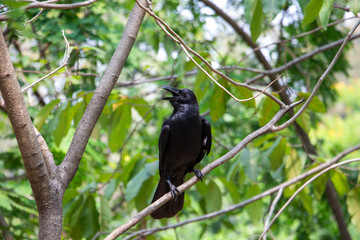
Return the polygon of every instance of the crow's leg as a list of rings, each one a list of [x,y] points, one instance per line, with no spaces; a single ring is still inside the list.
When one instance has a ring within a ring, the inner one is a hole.
[[[177,192],[180,195],[181,194],[179,190],[176,187],[176,186],[171,183],[170,178],[170,176],[167,172],[166,177],[166,182],[168,183],[172,197],[176,200],[177,198]]]
[[[193,171],[196,177],[202,181],[203,178],[205,177],[200,170],[196,169],[191,170]]]

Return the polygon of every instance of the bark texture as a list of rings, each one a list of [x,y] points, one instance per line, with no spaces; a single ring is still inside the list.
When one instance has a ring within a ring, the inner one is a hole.
[[[60,239],[62,222],[62,194],[60,194],[56,178],[50,178],[49,170],[44,160],[31,119],[27,110],[26,104],[12,64],[5,40],[1,32],[0,37],[0,90],[5,102],[6,110],[14,131],[23,160],[25,168],[35,199],[39,214],[39,239]]]

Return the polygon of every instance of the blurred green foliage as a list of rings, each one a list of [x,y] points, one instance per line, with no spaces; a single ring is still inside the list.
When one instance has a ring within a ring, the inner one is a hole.
[[[67,70],[62,70],[42,82],[25,95],[31,117],[49,146],[58,165],[64,158],[78,123],[120,39],[134,1],[99,1],[87,7],[68,10],[46,10],[31,23],[23,24],[38,13],[39,9],[23,10],[27,2],[1,1],[8,6],[0,11],[11,9],[10,20],[1,23],[21,85],[28,85],[60,65],[64,57],[65,45],[61,32],[62,28],[72,48]],[[128,87],[115,86],[88,143],[77,173],[64,196],[63,239],[90,239],[99,231],[110,231],[126,221],[149,204],[159,177],[157,171],[158,137],[163,120],[171,114],[169,103],[157,101],[161,95],[160,86],[170,83],[167,79]],[[213,83],[203,72],[187,75],[196,68],[173,41],[162,32],[151,17],[146,16],[133,49],[119,79],[119,83],[128,83],[176,74],[175,86],[193,89],[199,100],[201,113],[211,122],[214,139],[211,154],[198,165],[199,169],[224,154],[250,133],[267,123],[279,108],[273,101],[264,97],[238,104]],[[185,205],[179,216],[180,221],[225,208],[238,203],[296,176],[317,164],[308,158],[293,128],[289,127],[283,131],[259,137],[228,162],[210,173],[204,180],[186,192]],[[297,121],[311,137],[319,152],[318,161],[326,160],[359,142],[359,99],[360,86],[355,79],[347,83],[339,81],[337,73],[348,74],[349,63],[343,54],[306,112]],[[353,238],[359,237],[359,205],[358,172],[340,169],[323,176],[299,195],[272,227],[272,234],[278,239],[338,239],[338,230],[324,197],[324,183],[331,178],[339,195]],[[239,62],[249,49],[230,27],[199,1],[191,0],[179,2],[162,0],[153,2],[153,8],[188,44],[208,61],[220,66],[258,67],[259,63],[253,55]],[[299,1],[301,8],[291,1],[228,1],[225,10],[238,13],[234,19],[245,22],[253,40],[267,44],[274,25],[279,27],[278,40],[285,39],[342,18],[343,11],[324,5],[317,1]],[[0,215],[4,216],[15,239],[35,239],[38,221],[36,207],[29,183],[25,177],[20,155],[6,114],[1,111],[0,116]],[[260,234],[270,201],[267,197],[239,210],[211,219],[156,234],[148,239],[251,239]],[[344,37],[347,30],[341,27],[329,27],[316,33],[264,50],[274,67],[278,67],[310,51]],[[306,98],[338,49],[334,49],[319,54],[286,70],[285,78],[293,98]],[[240,87],[235,87],[223,79],[217,80],[238,98],[250,98],[254,93]],[[244,82],[257,74],[238,70],[227,70],[227,75],[240,82]],[[146,218],[139,228],[145,226],[149,228],[176,222],[176,218],[160,221]],[[298,185],[284,189],[284,195],[279,204],[283,203],[297,189]],[[309,11],[311,4],[316,6],[316,12]],[[273,20],[283,15],[283,20]],[[77,2],[68,0],[61,3]],[[262,79],[260,85],[267,84]],[[202,66],[211,74],[209,68]]]

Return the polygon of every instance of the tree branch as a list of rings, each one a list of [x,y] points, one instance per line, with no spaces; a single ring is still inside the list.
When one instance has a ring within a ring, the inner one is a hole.
[[[341,46],[332,60],[330,64],[319,79],[309,97],[297,113],[290,118],[287,122],[279,126],[274,126],[274,130],[277,131],[284,129],[294,122],[305,110],[315,96],[322,83],[330,72],[337,61],[349,40],[354,32],[360,24],[360,20],[357,21],[357,22],[349,32],[343,41]]]
[[[201,171],[204,176],[217,167],[223,164],[234,157],[237,153],[241,151],[247,144],[256,138],[269,132],[272,127],[292,108],[301,103],[303,101],[299,101],[290,105],[286,105],[278,111],[275,115],[267,124],[255,131],[246,136],[241,142],[228,152],[224,155],[216,160],[205,166]],[[131,228],[147,216],[163,205],[167,202],[172,199],[171,194],[167,193],[156,201],[147,207],[137,214],[126,223],[121,226],[110,233],[104,240],[110,240],[116,238]],[[195,184],[199,179],[195,176],[190,179],[178,187],[177,187],[180,192],[181,193]]]
[[[246,84],[235,81],[221,72],[216,69],[207,61],[199,54],[189,47],[175,31],[159,17],[154,13],[151,7],[147,8],[140,4],[138,5],[147,12],[151,16],[155,19],[155,21],[164,32],[176,43],[180,45],[184,52],[195,65],[202,71],[219,87],[235,100],[235,101],[240,102],[248,101],[257,97],[263,94],[270,98],[282,107],[286,105],[277,98],[265,90],[273,84],[274,84],[278,81],[279,77],[275,76],[268,86],[264,89],[260,89]],[[234,85],[246,88],[250,90],[259,92],[260,93],[250,98],[244,99],[240,99],[236,97],[228,90],[223,86],[203,68],[193,58],[188,52],[190,52],[204,63],[213,72],[219,76],[225,79]]]
[[[4,238],[4,240],[13,240],[13,237],[9,229],[9,227],[5,220],[4,216],[2,215],[0,215],[0,228],[2,232],[2,234]]]
[[[5,40],[0,29],[0,90],[4,99],[7,113],[13,128],[24,163],[26,172],[34,195],[39,213],[39,238],[44,240],[45,236],[49,239],[58,239],[61,234],[61,224],[58,220],[62,218],[62,211],[61,206],[62,200],[56,188],[57,184],[57,179],[51,179],[48,169],[40,148],[33,125],[26,107],[25,101],[23,97],[21,89],[16,76],[15,70],[12,64]]]
[[[108,66],[98,86],[95,91],[93,96],[85,111],[85,112],[78,125],[68,151],[63,161],[60,166],[60,172],[62,184],[62,188],[65,189],[75,175],[86,146],[92,132],[96,123],[117,80],[134,43],[145,14],[145,12],[136,4],[131,12],[122,37],[116,50],[110,61]],[[147,4],[144,0],[142,4]]]
[[[331,43],[327,44],[316,49],[297,58],[292,60],[285,64],[280,67],[265,71],[262,73],[254,77],[247,81],[245,83],[250,84],[262,78],[267,75],[273,74],[277,74],[284,71],[300,62],[301,62],[314,56],[315,55],[320,53],[331,49],[340,45],[344,42],[345,38],[343,38]],[[360,34],[356,34],[349,39],[350,40],[354,40],[360,37]]]
[[[317,173],[329,167],[336,163],[349,154],[356,151],[360,150],[360,144],[345,150],[339,154],[329,161],[321,164],[294,178],[289,180],[250,198],[242,202],[224,209],[203,215],[203,216],[198,217],[172,225],[168,225],[163,227],[150,229],[146,229],[134,232],[122,240],[127,240],[133,237],[138,235],[142,236],[146,236],[157,232],[173,228],[175,228],[192,223],[205,220],[225,214],[236,210],[242,208],[247,205],[265,197],[273,194],[277,192],[281,189],[284,189],[309,177],[312,175]]]
[[[232,26],[233,28],[254,51],[257,58],[259,62],[263,65],[266,70],[271,70],[272,68],[270,64],[266,59],[261,52],[261,50],[255,51],[257,49],[257,45],[251,40],[250,36],[245,33],[238,25],[234,20],[214,4],[207,0],[200,0],[212,9],[220,16]],[[302,144],[304,149],[308,154],[312,154],[317,155],[315,147],[311,143],[309,138],[307,134],[301,126],[295,121],[294,124],[295,131],[299,138]],[[286,84],[284,87],[278,80],[272,87],[275,91],[279,93],[281,100],[286,104],[290,104],[290,96],[288,92],[283,90],[287,88]],[[334,187],[328,190],[334,193],[326,196],[329,203],[335,217],[341,207],[339,204],[335,205],[338,201],[338,200],[331,197],[335,196],[336,198],[336,193]],[[345,221],[343,216],[339,215],[336,219],[341,232],[348,236],[349,236],[348,228],[340,229]],[[270,80],[274,79],[274,74],[269,74]],[[289,114],[292,116],[294,111],[290,108]]]
[[[269,225],[268,225],[260,236],[259,239],[260,239],[265,236],[265,235],[270,228],[278,217],[298,194],[299,193],[307,186],[317,178],[325,173],[329,171],[345,164],[351,163],[353,162],[360,161],[360,158],[355,158],[357,159],[353,159],[347,160],[343,162],[335,164],[323,170],[314,176],[312,177],[307,181],[298,189],[296,191],[288,200],[283,206],[277,213],[272,220]],[[327,184],[329,183],[328,181]]]
[[[25,10],[33,9],[33,8],[52,9],[61,9],[63,10],[68,9],[72,9],[90,5],[97,1],[98,0],[89,0],[81,2],[74,3],[68,4],[57,4],[44,2],[34,1],[36,0],[30,2],[33,2],[29,4],[25,7]],[[0,17],[0,21],[5,21],[9,19],[9,17],[5,15],[1,15]],[[27,1],[22,1],[25,2],[29,2]]]

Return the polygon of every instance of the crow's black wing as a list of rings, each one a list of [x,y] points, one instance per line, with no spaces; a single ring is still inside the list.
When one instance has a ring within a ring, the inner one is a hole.
[[[164,173],[164,158],[166,150],[166,146],[168,141],[168,137],[170,132],[170,128],[169,121],[168,119],[164,121],[161,131],[158,144],[159,148],[159,170],[160,176],[161,178],[165,178]]]
[[[201,145],[201,149],[196,161],[196,163],[198,163],[202,160],[206,153],[206,155],[208,155],[211,149],[212,140],[211,127],[210,123],[204,118],[200,116],[201,121],[202,125],[202,130]]]

